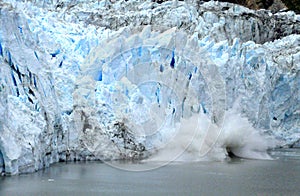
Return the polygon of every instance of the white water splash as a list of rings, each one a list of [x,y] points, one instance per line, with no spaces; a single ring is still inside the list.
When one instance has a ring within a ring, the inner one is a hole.
[[[225,120],[221,131],[216,142],[212,145],[207,140],[212,140],[217,136],[211,135],[210,137],[210,132],[207,132],[209,126],[213,126],[208,130],[221,129],[214,124],[211,124],[210,119],[204,114],[195,115],[188,119],[182,119],[178,133],[164,148],[160,149],[146,161],[201,161],[216,160],[220,161],[225,159],[228,155],[229,151],[239,158],[260,159],[268,160],[272,159],[267,152],[268,149],[274,147],[275,142],[266,136],[262,135],[259,130],[255,129],[247,119],[240,116],[238,112],[234,109],[226,112]],[[210,148],[207,153],[203,154],[201,148]],[[196,134],[193,135],[194,130],[196,122],[198,124]]]

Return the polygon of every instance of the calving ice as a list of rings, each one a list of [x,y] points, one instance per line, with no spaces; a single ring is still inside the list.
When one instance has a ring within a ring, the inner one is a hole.
[[[266,149],[276,146],[299,145],[300,85],[299,16],[292,12],[286,12],[273,14],[268,11],[254,11],[234,4],[213,2],[198,4],[191,2],[176,2],[168,1],[161,4],[145,1],[66,1],[62,4],[48,3],[44,1],[35,2],[6,0],[1,3],[0,56],[0,112],[0,166],[7,175],[35,171],[57,161],[138,159],[168,163],[173,160],[182,161],[222,160],[232,153],[237,156],[248,158],[269,159]]]

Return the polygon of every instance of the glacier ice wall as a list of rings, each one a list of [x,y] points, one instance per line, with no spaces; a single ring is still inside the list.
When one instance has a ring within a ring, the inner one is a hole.
[[[215,67],[225,83],[226,103],[226,111],[238,104],[238,112],[263,134],[275,137],[281,146],[294,144],[300,137],[300,90],[300,35],[300,17],[292,12],[273,14],[265,10],[255,11],[228,3],[210,2],[202,4],[169,1],[159,5],[150,1],[82,1],[22,1],[6,0],[1,2],[0,23],[0,112],[0,167],[8,174],[12,174],[35,171],[57,161],[132,158],[142,158],[148,156],[150,151],[157,143],[172,134],[158,124],[163,117],[166,127],[176,127],[174,123],[184,115],[189,116],[191,112],[203,112],[211,119],[215,117],[211,92],[205,79],[200,73],[194,78],[190,75],[195,69],[195,65],[178,55],[178,51],[187,45],[191,48],[184,54],[202,65],[208,62]],[[164,130],[148,139],[143,135],[149,126],[156,130]],[[191,91],[186,86],[190,77],[193,79]],[[184,91],[188,94],[187,105],[183,105]],[[130,116],[124,119],[125,109],[131,110]],[[200,52],[189,57],[194,48],[198,48]],[[163,97],[157,96],[160,91],[171,96]],[[157,81],[161,72],[161,86],[157,86]],[[173,82],[179,87],[170,88],[169,84]],[[133,95],[128,103],[127,91]],[[136,130],[132,135],[128,128]],[[181,65],[186,65],[186,69],[180,69]],[[153,78],[152,82],[142,82]],[[177,92],[171,89],[182,89]],[[158,102],[162,107],[156,107]],[[149,111],[149,104],[153,106]]]

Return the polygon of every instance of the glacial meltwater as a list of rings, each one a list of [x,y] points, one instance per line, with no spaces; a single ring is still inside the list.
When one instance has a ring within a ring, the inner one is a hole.
[[[156,195],[299,195],[300,189],[300,149],[281,149],[269,152],[275,160],[252,160],[235,158],[227,161],[219,162],[204,162],[172,163],[161,168],[140,172],[126,171],[115,168],[103,163],[97,162],[59,163],[53,165],[49,168],[30,174],[23,174],[18,176],[4,177],[0,177],[0,195],[65,195]],[[140,164],[157,164],[148,162]],[[134,163],[118,163],[121,165]],[[138,164],[133,164],[138,167]]]

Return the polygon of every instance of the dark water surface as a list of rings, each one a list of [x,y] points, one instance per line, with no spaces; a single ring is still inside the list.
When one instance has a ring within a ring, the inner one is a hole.
[[[8,177],[0,177],[0,195],[89,195],[300,195],[300,150],[279,150],[271,152],[272,156],[278,159],[271,161],[252,160],[236,159],[231,161],[217,162],[204,162],[172,164],[153,170],[141,172],[134,172],[126,171],[114,168],[106,164],[97,162],[61,163],[53,165],[49,168],[32,174]]]

